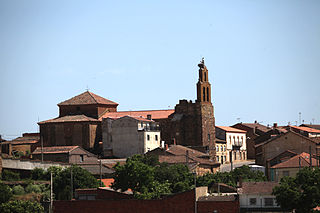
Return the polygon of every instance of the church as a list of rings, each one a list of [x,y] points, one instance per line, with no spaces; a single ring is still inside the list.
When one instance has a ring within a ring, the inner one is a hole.
[[[214,111],[211,99],[211,85],[208,78],[208,70],[204,63],[204,59],[198,64],[199,70],[199,78],[196,85],[197,95],[195,102],[184,100],[180,100],[175,109],[159,110],[131,111],[116,111],[119,104],[88,91],[62,102],[58,104],[59,110],[59,117],[44,121],[38,123],[40,127],[40,137],[44,146],[64,146],[77,145],[95,153],[103,154],[101,143],[103,140],[104,125],[101,124],[104,119],[110,119],[115,120],[127,116],[138,118],[142,118],[156,122],[159,126],[161,134],[161,140],[168,144],[173,144],[186,146],[208,153],[214,161],[215,157],[215,124]]]

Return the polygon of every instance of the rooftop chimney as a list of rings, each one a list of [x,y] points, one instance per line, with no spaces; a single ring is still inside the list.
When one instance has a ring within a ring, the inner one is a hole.
[[[276,122],[275,124],[274,122],[273,127],[274,129],[278,127]]]
[[[151,120],[152,115],[150,114],[148,114],[147,117],[148,120]]]

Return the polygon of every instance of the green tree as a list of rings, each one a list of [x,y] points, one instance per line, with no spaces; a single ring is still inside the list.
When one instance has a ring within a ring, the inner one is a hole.
[[[1,182],[0,183],[0,204],[9,201],[12,196],[12,192],[10,188],[10,187],[5,184]]]
[[[74,165],[72,165],[72,166],[57,172],[57,170],[55,170],[56,175],[55,173],[53,180],[54,184],[53,185],[56,199],[61,200],[66,200],[71,199],[71,169],[72,171],[72,176],[73,192],[74,194],[75,189],[90,188],[95,188],[99,187],[99,182],[91,173],[84,169],[78,166]]]
[[[33,193],[31,192],[37,193],[41,193],[42,191],[39,185],[29,184],[25,189],[26,193]]]
[[[0,206],[0,212],[5,213],[42,213],[44,212],[44,208],[37,202],[26,201],[18,200],[13,200],[15,201],[11,201],[4,203],[3,202]]]
[[[46,175],[46,171],[44,169],[40,168],[36,168],[31,171],[31,176],[32,180],[45,180],[47,179]]]
[[[230,172],[219,172],[212,174],[213,173],[208,173],[202,176],[197,177],[197,186],[209,186],[209,187],[216,183],[224,183],[231,186],[236,187],[237,183],[242,179],[242,181],[266,181],[267,179],[262,172],[258,171],[252,171],[249,166],[244,165],[246,166],[239,167]]]
[[[125,191],[129,189],[133,190],[134,196],[139,199],[145,199],[158,198],[162,195],[184,191],[192,188],[193,179],[191,174],[188,169],[185,165],[171,165],[164,163],[159,163],[157,158],[153,156],[141,155],[135,155],[132,157],[127,159],[126,164],[122,165],[118,164],[114,167],[115,169],[114,182],[112,186],[115,190],[121,189],[121,191]]]
[[[2,173],[2,180],[11,181],[20,180],[20,174],[12,171],[6,170],[5,169]]]
[[[273,190],[273,193],[276,197],[277,203],[280,204],[281,208],[286,211],[291,211],[295,209],[297,213],[305,213],[312,212],[312,209],[316,207],[316,206],[320,206],[320,169],[318,168],[313,169],[308,167],[305,167],[297,173],[297,175],[295,178],[291,177],[285,177],[280,180],[280,185],[275,187]]]
[[[16,195],[21,195],[25,194],[24,186],[23,188],[21,185],[17,185],[13,187],[12,190],[13,194]]]

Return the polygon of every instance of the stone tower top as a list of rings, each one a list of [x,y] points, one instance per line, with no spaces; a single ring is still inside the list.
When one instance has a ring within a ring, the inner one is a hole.
[[[197,102],[207,102],[211,103],[211,86],[209,82],[208,75],[208,70],[204,63],[204,58],[202,58],[202,59],[198,65],[199,69],[199,79],[197,85]]]

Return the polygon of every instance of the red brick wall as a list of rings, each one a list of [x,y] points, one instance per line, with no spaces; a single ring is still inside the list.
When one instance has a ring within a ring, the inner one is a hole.
[[[175,213],[177,212],[190,213],[194,212],[194,190],[178,194],[159,200],[104,200],[82,201],[78,200],[70,201],[54,201],[54,212],[57,213],[61,212],[76,213],[80,212],[93,213],[106,213],[104,212],[113,213],[125,213],[129,212],[134,213],[148,212],[153,213]]]
[[[240,208],[239,206],[239,202],[237,201],[218,201],[220,202],[214,201],[201,201],[197,203],[197,212],[200,213],[213,213],[215,209],[219,213],[238,213]]]

